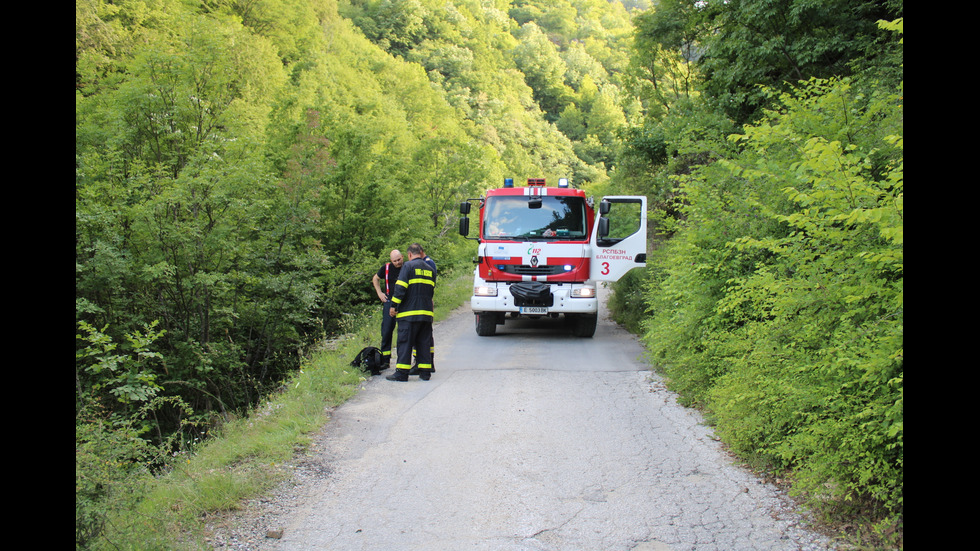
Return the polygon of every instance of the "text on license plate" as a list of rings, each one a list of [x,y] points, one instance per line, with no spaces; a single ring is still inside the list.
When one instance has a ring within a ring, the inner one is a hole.
[[[547,307],[520,307],[520,314],[547,314],[548,312]]]

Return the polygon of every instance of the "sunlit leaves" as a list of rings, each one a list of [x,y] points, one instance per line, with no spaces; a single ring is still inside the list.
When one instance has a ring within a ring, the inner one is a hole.
[[[656,258],[664,259],[647,297],[652,311],[647,336],[677,388],[707,407],[721,435],[734,450],[763,465],[795,472],[797,491],[823,491],[830,485],[834,499],[870,500],[899,515],[902,507],[904,258],[903,254],[904,184],[901,93],[884,88],[857,87],[847,80],[812,80],[781,96],[765,118],[729,140],[739,153],[697,168],[691,175],[679,178],[683,217],[679,231]]]

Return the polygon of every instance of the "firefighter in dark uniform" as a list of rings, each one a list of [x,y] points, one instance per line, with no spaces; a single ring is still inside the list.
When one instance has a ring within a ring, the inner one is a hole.
[[[434,260],[422,250],[421,253],[423,260],[433,268],[433,270],[436,270],[436,264]],[[415,353],[416,360],[414,362],[409,375],[419,375],[417,356],[417,353]],[[434,335],[431,341],[430,349],[432,364],[432,368],[431,372],[435,372],[434,363]]]
[[[409,259],[403,266],[396,285],[389,314],[397,320],[398,329],[397,350],[398,360],[394,373],[385,378],[394,381],[407,381],[412,366],[411,361],[413,347],[417,352],[419,378],[428,381],[432,372],[432,325],[434,314],[433,300],[436,277],[436,270],[423,259],[421,246],[416,243],[409,246],[407,250]]]
[[[381,343],[380,348],[382,356],[382,370],[390,366],[392,347],[392,340],[397,321],[389,315],[392,305],[391,301],[403,262],[403,256],[397,249],[390,252],[390,261],[381,267],[372,278],[372,282],[379,300],[383,303],[382,312]],[[384,291],[381,287],[383,281]]]

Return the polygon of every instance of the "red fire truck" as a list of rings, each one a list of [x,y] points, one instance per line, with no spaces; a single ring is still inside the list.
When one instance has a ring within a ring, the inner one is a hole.
[[[491,337],[507,318],[528,317],[532,318],[564,316],[569,321],[574,335],[592,338],[596,329],[598,306],[596,288],[597,282],[616,281],[631,269],[646,266],[646,196],[605,196],[599,203],[599,217],[595,213],[593,199],[580,190],[569,187],[567,179],[561,178],[557,187],[546,187],[544,179],[528,179],[526,187],[514,187],[512,178],[506,178],[502,188],[489,190],[484,197],[461,203],[460,235],[469,236],[471,202],[479,202],[478,236],[478,249],[471,306],[475,314],[477,335]]]

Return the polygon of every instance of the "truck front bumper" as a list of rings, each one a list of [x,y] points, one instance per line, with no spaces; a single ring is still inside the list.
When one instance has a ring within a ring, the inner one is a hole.
[[[477,281],[474,286],[474,293],[470,300],[473,312],[500,312],[534,316],[568,314],[596,314],[598,310],[595,285],[578,283],[544,284],[550,292],[549,300],[545,303],[525,300],[511,292],[511,285],[506,283]]]

